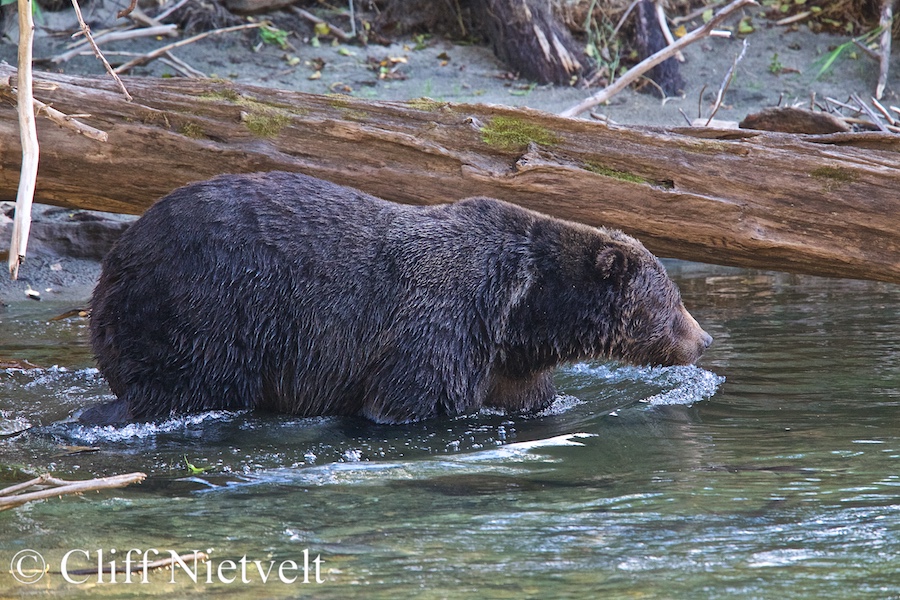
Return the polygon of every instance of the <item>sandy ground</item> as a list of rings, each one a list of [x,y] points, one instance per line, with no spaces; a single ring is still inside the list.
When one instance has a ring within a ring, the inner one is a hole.
[[[317,47],[310,42],[310,26],[298,18],[282,12],[274,17],[278,26],[290,32],[287,48],[262,43],[257,30],[220,35],[178,49],[173,54],[207,75],[273,87],[317,93],[347,93],[363,98],[400,100],[425,96],[444,101],[522,106],[553,112],[563,111],[596,91],[572,87],[538,86],[513,78],[487,47],[454,44],[435,37],[420,45],[409,39],[389,46],[333,45],[325,40]],[[811,33],[802,25],[795,30],[773,25],[756,9],[749,10],[755,30],[746,37],[749,46],[715,118],[736,121],[764,107],[789,104],[809,106],[811,99],[829,96],[844,102],[853,92],[868,100],[873,94],[879,69],[875,61],[861,52],[846,52],[822,77],[817,77],[822,58],[849,38]],[[663,100],[650,94],[625,91],[595,111],[621,124],[683,126],[688,118],[707,117],[724,77],[741,51],[741,40],[709,38],[687,48],[681,72],[686,84],[685,96]],[[0,295],[5,301],[22,299],[26,285],[59,298],[83,301],[98,270],[90,260],[55,257],[52,253],[30,259],[22,269],[23,282],[0,282]],[[72,12],[47,13],[34,47],[39,69],[103,76],[102,65],[92,56],[81,56],[60,64],[47,60],[63,51],[76,24]],[[125,60],[116,52],[145,52],[171,42],[172,38],[148,38],[104,45],[104,51],[113,63]],[[97,33],[119,8],[109,0],[88,5],[84,15]],[[0,60],[16,64],[16,31],[7,18],[0,46]],[[157,61],[134,71],[133,75],[178,76],[172,68]],[[899,104],[894,88],[900,89],[896,76],[891,77],[883,104]],[[388,60],[394,73],[381,80],[370,63]]]

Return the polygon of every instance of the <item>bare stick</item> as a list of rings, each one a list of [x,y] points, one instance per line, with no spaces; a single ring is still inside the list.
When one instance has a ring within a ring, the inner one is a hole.
[[[615,39],[619,31],[626,21],[628,17],[640,1],[641,0],[632,0],[631,4],[630,4],[626,10],[620,18],[619,21],[608,39]]]
[[[116,73],[123,73],[133,68],[147,63],[167,53],[176,48],[196,42],[209,36],[262,27],[267,23],[264,22],[257,22],[213,30],[202,33],[159,48],[142,56],[136,58],[114,69]]]
[[[0,497],[11,495],[28,488],[45,483],[49,477],[49,474],[43,474],[38,477],[28,481],[10,486],[1,490],[0,491]]]
[[[103,64],[105,69],[112,77],[125,97],[129,102],[133,100],[123,83],[101,52],[99,48],[94,40],[89,27],[84,20],[77,0],[72,0],[72,2],[75,12],[83,33],[93,49],[96,56]]]
[[[30,482],[28,487],[45,483],[56,486],[33,492],[11,495],[6,489],[0,496],[0,511],[10,509],[32,501],[73,494],[79,494],[89,491],[124,487],[131,484],[143,481],[146,477],[145,473],[136,472],[130,474],[80,481],[71,481],[63,480],[44,475]],[[19,491],[25,489],[25,484],[20,484],[12,487]]]
[[[161,21],[186,4],[192,0],[181,0],[171,7],[156,16],[155,19]]]
[[[108,133],[80,122],[72,116],[66,114],[34,98],[34,104],[38,109],[40,114],[44,114],[49,119],[60,126],[71,130],[79,134],[94,140],[102,142],[108,142]]]
[[[664,37],[669,45],[674,44],[675,40],[673,35],[670,30],[665,12],[661,2],[656,2],[655,8],[656,10],[657,20],[662,31]],[[685,56],[679,51],[675,53],[675,57],[678,62],[685,62]]]
[[[878,100],[873,97],[872,100],[873,105],[877,108],[887,120],[890,126],[896,125],[896,121],[890,113]]]
[[[177,31],[177,25],[171,24],[152,27],[147,27],[122,31],[112,31],[93,38],[95,45],[111,42],[151,36],[168,35]],[[58,63],[67,61],[80,54],[83,50],[84,46],[88,44],[89,40],[85,40],[73,47],[72,49],[51,58],[51,62]]]
[[[128,15],[131,20],[146,27],[156,27],[165,25],[157,18],[152,17],[143,12],[140,7],[135,7],[132,11],[130,15]],[[171,37],[177,37],[177,32],[175,30],[165,34]]]
[[[677,25],[694,20],[695,18],[700,16],[705,12],[721,5],[724,2],[717,1],[708,5],[704,5],[685,15],[680,17],[676,17],[672,19],[673,24]]]
[[[324,24],[328,26],[330,33],[343,42],[348,42],[351,38],[348,34],[341,29],[334,26],[319,18],[305,10],[295,6],[291,6],[292,12],[315,24]]]
[[[193,67],[183,60],[177,57],[170,52],[167,52],[165,56],[160,58],[160,60],[177,70],[189,78],[204,78],[208,77],[205,73]]]
[[[776,25],[781,26],[788,25],[805,19],[812,15],[812,11],[805,11],[800,13],[781,19],[775,22]]]
[[[864,44],[858,39],[852,39],[854,45],[868,56],[874,60],[879,61],[880,57],[879,53],[874,51]]]
[[[826,97],[826,101],[839,107],[850,110],[856,113],[862,112],[862,110],[858,107],[853,106],[846,103],[841,102],[835,99],[830,97]]]
[[[33,17],[33,0],[18,0],[18,23],[20,36],[18,48],[17,106],[20,137],[22,148],[22,159],[8,262],[11,278],[17,279],[19,266],[25,257],[31,222],[31,210],[36,184],[39,159],[39,144],[37,135],[34,108],[32,67],[34,22]]]
[[[132,11],[136,8],[137,4],[137,0],[131,0],[129,6],[122,10],[117,13],[117,18],[122,18],[130,15]]]
[[[721,105],[724,98],[724,95],[728,88],[733,77],[733,74],[738,64],[744,57],[748,44],[746,37],[742,44],[742,50],[733,63],[727,72],[718,92],[716,101],[711,114],[706,122],[706,126],[709,126]]]
[[[883,132],[888,132],[887,128],[878,115],[870,108],[866,105],[858,95],[854,93],[850,97],[859,104],[860,108],[869,118],[878,129]]]
[[[45,103],[37,99],[33,98],[33,104],[38,114],[43,114],[49,119],[60,126],[71,130],[92,139],[104,142],[108,141],[108,134],[105,132],[87,125],[77,120],[75,115],[67,115]],[[0,92],[6,92],[12,95],[13,97],[18,98],[18,90],[14,89],[8,79],[5,81],[0,81]],[[90,116],[88,115],[77,115],[80,116]]]
[[[588,99],[560,113],[563,117],[573,117],[593,107],[606,101],[642,76],[645,72],[659,64],[683,48],[705,37],[720,23],[734,12],[748,5],[758,5],[754,0],[736,0],[719,11],[710,21],[687,34],[672,44],[650,56],[632,68],[616,81]]]
[[[882,7],[880,19],[881,34],[880,47],[880,67],[878,83],[877,83],[875,96],[878,101],[882,98],[887,82],[889,67],[891,48],[891,40],[893,16],[893,0],[882,0]]]

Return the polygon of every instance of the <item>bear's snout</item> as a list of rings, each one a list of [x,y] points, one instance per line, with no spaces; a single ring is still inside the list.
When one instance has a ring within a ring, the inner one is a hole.
[[[683,305],[681,305],[681,340],[679,344],[679,350],[676,362],[682,364],[693,364],[700,358],[703,353],[712,343],[713,339],[699,324]]]

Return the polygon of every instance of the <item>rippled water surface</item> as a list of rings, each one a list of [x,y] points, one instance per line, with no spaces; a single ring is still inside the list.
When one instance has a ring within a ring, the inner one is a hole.
[[[108,389],[92,366],[84,320],[47,321],[72,307],[42,303],[13,304],[0,317],[0,487],[49,471],[70,480],[143,470],[148,480],[130,488],[39,502],[0,514],[0,597],[111,597],[217,595],[240,598],[312,597],[317,598],[900,598],[900,288],[889,285],[747,271],[676,262],[668,264],[690,310],[716,340],[698,367],[654,369],[598,364],[573,365],[558,373],[559,400],[543,415],[527,418],[490,414],[397,427],[378,426],[359,420],[214,413],[152,425],[97,429],[63,422],[74,410],[108,396]],[[189,568],[124,576],[97,575],[97,560],[122,566],[129,548],[135,558],[148,551],[206,552],[211,559],[194,574]],[[18,583],[7,566],[23,550],[38,551],[49,570],[33,584]]]

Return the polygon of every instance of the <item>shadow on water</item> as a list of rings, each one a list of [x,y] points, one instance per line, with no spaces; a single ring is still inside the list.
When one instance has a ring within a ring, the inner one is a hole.
[[[393,598],[544,597],[565,598],[642,596],[657,598],[785,597],[900,598],[900,437],[896,430],[900,390],[900,290],[897,286],[796,276],[668,262],[689,309],[716,340],[698,367],[651,369],[597,363],[573,365],[556,374],[561,395],[546,413],[529,417],[489,413],[401,426],[381,426],[357,419],[292,417],[250,413],[209,413],[157,423],[113,428],[86,427],[64,420],[77,409],[110,396],[92,364],[83,320],[48,323],[46,318],[72,307],[12,306],[0,318],[0,369],[0,483],[19,481],[48,469],[63,477],[79,478],[142,470],[150,475],[142,485],[88,496],[37,503],[0,515],[0,560],[26,547],[41,549],[52,570],[42,582],[44,594],[71,597],[124,597],[138,593],[133,586],[70,584],[55,572],[67,550],[83,548],[76,567],[89,570],[100,549],[134,547],[209,551],[213,571],[206,582],[155,574],[140,594],[202,594],[242,597]],[[264,562],[323,558],[322,584],[273,583],[253,566],[246,582],[222,580],[215,569],[244,556]],[[0,573],[0,597],[33,591]]]

